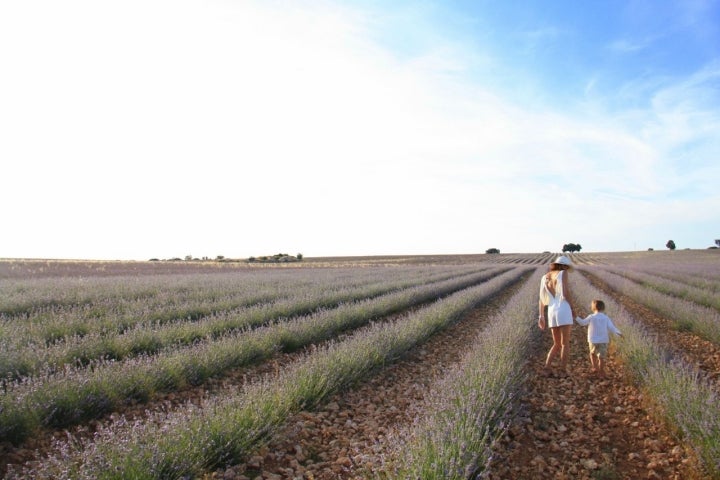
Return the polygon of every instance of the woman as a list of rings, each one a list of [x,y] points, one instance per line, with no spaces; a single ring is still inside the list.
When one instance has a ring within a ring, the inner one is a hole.
[[[543,330],[549,326],[552,334],[553,344],[547,356],[545,364],[546,372],[553,360],[559,355],[561,368],[565,371],[569,356],[570,335],[574,317],[571,294],[568,284],[568,274],[572,267],[571,261],[566,256],[560,256],[550,265],[549,272],[541,278],[538,325]],[[545,307],[547,307],[547,319],[546,316]]]

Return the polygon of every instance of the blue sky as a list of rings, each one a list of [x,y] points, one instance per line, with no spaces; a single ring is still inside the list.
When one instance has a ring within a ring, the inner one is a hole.
[[[720,233],[720,1],[495,2],[150,0],[121,2],[30,0],[0,3],[0,135],[2,226],[0,257],[130,259],[215,256],[240,257],[287,252],[312,256],[343,255],[477,253],[493,247],[505,252],[559,251],[564,243],[581,243],[585,252],[660,249],[672,238],[679,248],[707,248]]]

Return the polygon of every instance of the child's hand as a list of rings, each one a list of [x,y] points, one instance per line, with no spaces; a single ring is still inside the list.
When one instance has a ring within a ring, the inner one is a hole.
[[[575,319],[576,322],[580,323],[580,321],[582,318],[578,316],[576,316]]]

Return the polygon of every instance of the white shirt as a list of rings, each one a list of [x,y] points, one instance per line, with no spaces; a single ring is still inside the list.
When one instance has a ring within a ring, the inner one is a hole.
[[[609,332],[619,335],[621,335],[621,333],[616,327],[608,316],[601,312],[597,312],[590,315],[585,318],[577,317],[575,319],[580,325],[587,326],[589,323],[588,334],[588,343],[609,343]]]

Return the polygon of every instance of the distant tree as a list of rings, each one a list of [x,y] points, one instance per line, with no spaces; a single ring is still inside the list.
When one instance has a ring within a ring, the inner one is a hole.
[[[191,255],[186,255],[185,257],[185,261],[191,261],[193,258],[193,256]]]
[[[564,244],[562,250],[563,253],[568,252],[577,252],[581,251],[582,248],[580,244],[568,243],[570,244]]]
[[[285,263],[301,261],[303,259],[303,255],[299,252],[296,256],[292,256],[286,253],[278,253],[271,256],[248,257],[248,262],[269,263]]]
[[[500,254],[500,250],[496,248],[490,248],[485,251],[486,254]]]
[[[651,247],[647,249],[649,250],[647,251],[653,251],[655,250]]]
[[[226,258],[222,255],[217,255],[216,258],[217,261],[221,261],[225,259]]]
[[[666,247],[671,250],[675,250],[676,249],[676,245],[674,241],[672,240],[668,240],[667,244],[666,242]]]

